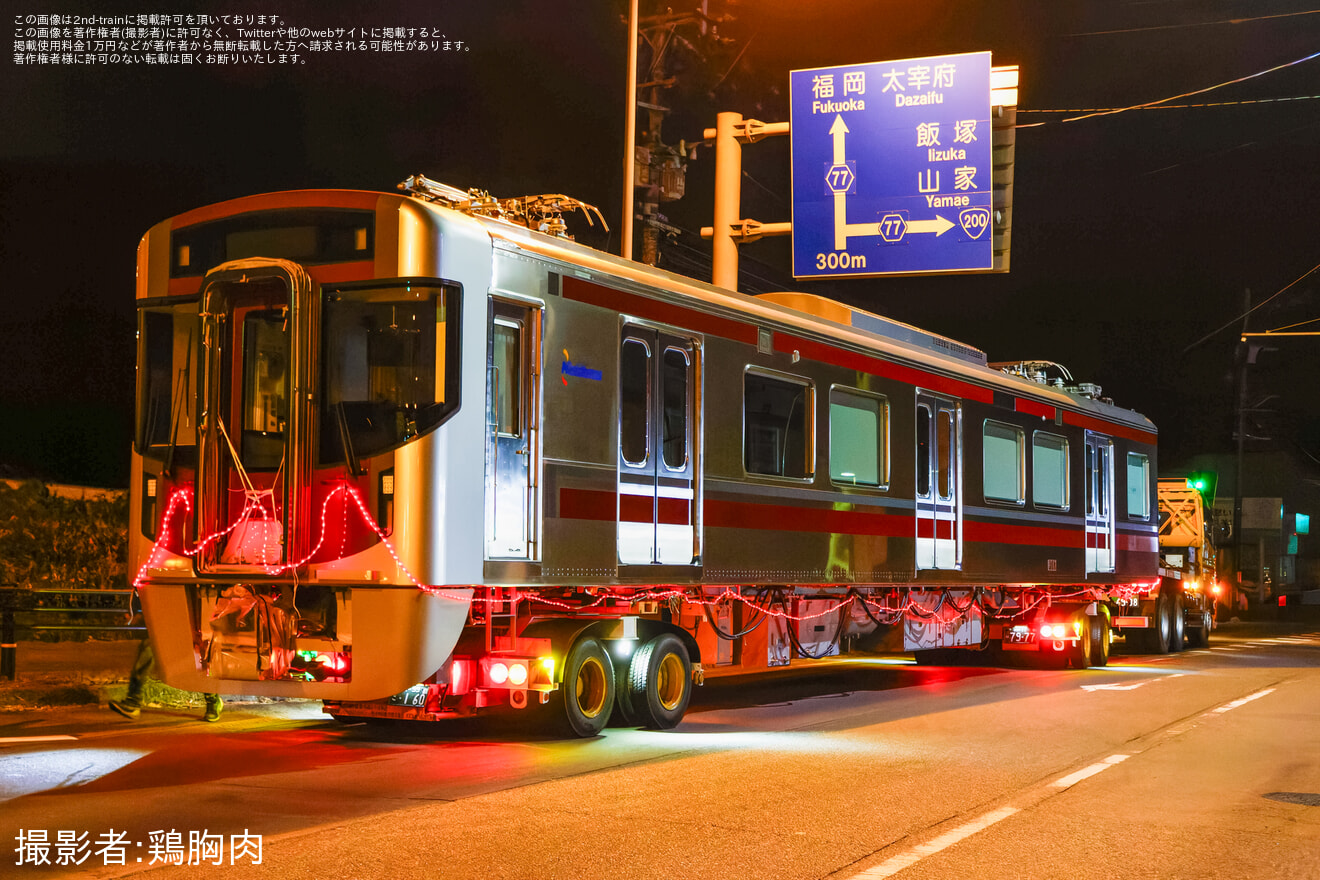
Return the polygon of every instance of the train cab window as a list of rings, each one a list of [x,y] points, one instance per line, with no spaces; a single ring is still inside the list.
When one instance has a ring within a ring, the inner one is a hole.
[[[174,463],[191,464],[195,459],[196,440],[194,414],[190,408],[196,393],[196,364],[200,333],[197,302],[191,301],[163,308],[145,308],[141,310],[139,330],[140,361],[136,442],[138,452],[145,457],[161,461],[171,459]]]
[[[327,465],[377,455],[437,426],[457,410],[459,404],[460,302],[458,290],[434,283],[395,282],[388,286],[331,290],[325,293],[322,318],[323,367],[319,433],[321,463]],[[520,410],[507,410],[505,416],[517,415]],[[345,437],[352,448],[344,450]]]
[[[620,416],[620,449],[624,461],[631,465],[640,466],[647,462],[649,450],[649,424],[651,377],[651,350],[642,340],[630,337],[623,341],[620,364],[621,399]]]
[[[984,423],[983,436],[983,487],[985,500],[1022,504],[1024,500],[1024,433],[1022,429],[1002,423],[988,420]]]
[[[814,408],[814,389],[810,382],[796,377],[780,377],[749,371],[744,376],[744,466],[747,473],[809,480],[814,474],[814,452],[811,433]]]
[[[243,361],[241,458],[244,466],[254,470],[277,469],[284,459],[284,447],[290,392],[290,369],[289,334],[287,330],[287,311],[282,308],[248,312],[243,322]]]
[[[664,465],[671,470],[681,470],[686,466],[688,455],[688,379],[689,361],[687,353],[680,349],[671,347],[665,350],[662,360],[663,429],[662,454]]]
[[[1149,469],[1149,458],[1146,454],[1127,453],[1127,513],[1130,518],[1146,519],[1150,516]]]
[[[1032,448],[1032,499],[1035,506],[1064,510],[1070,506],[1068,473],[1069,465],[1069,444],[1065,437],[1038,431],[1033,433]]]
[[[837,484],[883,487],[888,484],[888,403],[885,398],[850,389],[832,388],[830,392],[829,435],[829,463],[831,480]]]

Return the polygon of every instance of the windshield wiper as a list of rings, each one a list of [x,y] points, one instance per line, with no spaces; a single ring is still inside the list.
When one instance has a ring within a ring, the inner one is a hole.
[[[360,463],[354,450],[343,400],[333,405],[336,412],[344,459],[351,476],[355,478],[361,475]]]

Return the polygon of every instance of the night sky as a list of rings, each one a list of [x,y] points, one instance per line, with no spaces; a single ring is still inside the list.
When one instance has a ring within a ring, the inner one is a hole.
[[[1246,289],[1258,304],[1320,263],[1320,98],[1320,58],[1173,103],[1225,106],[1145,110],[1061,123],[1070,114],[1029,111],[1127,107],[1197,90],[1301,59],[1320,50],[1320,13],[1307,2],[1274,0],[871,0],[710,0],[711,12],[735,17],[719,27],[721,46],[687,29],[671,49],[665,141],[696,140],[722,109],[769,121],[787,121],[789,70],[983,50],[1022,68],[1018,123],[1048,123],[1018,130],[1010,274],[816,283],[793,282],[787,240],[768,240],[742,248],[745,291],[801,289],[829,296],[974,344],[995,360],[1052,359],[1160,425],[1164,471],[1198,453],[1232,450],[1234,348]],[[626,53],[624,0],[493,0],[364,4],[348,15],[319,3],[280,1],[222,10],[277,15],[300,27],[427,27],[469,49],[412,55],[313,53],[300,66],[63,66],[15,64],[12,45],[0,83],[0,261],[5,287],[0,316],[0,471],[99,486],[126,484],[132,423],[135,248],[140,235],[163,218],[216,201],[271,190],[324,187],[388,190],[412,173],[505,196],[561,191],[601,207],[614,233],[607,236],[574,223],[580,241],[618,252]],[[1316,409],[1320,338],[1280,342],[1250,374],[1251,403],[1268,398],[1257,427],[1273,446],[1320,457]],[[665,248],[662,266],[709,279],[709,247],[694,232],[709,222],[713,152],[702,147],[688,169],[687,198],[662,209],[684,234]],[[788,138],[744,149],[743,215],[767,222],[790,219]],[[1265,330],[1320,317],[1318,271],[1251,315],[1251,330]],[[7,6],[6,16],[91,10]],[[97,3],[96,14],[138,14],[150,9]]]

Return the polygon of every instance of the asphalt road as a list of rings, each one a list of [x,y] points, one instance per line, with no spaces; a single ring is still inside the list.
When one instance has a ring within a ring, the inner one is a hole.
[[[926,878],[1320,878],[1320,626],[1240,624],[1216,632],[1211,648],[1161,658],[1116,656],[1106,670],[916,667],[903,658],[834,663],[785,676],[713,681],[698,692],[685,723],[669,733],[612,727],[593,741],[547,739],[517,719],[430,725],[337,725],[310,703],[231,706],[219,724],[202,724],[196,712],[150,711],[131,724],[104,710],[77,709],[9,715],[0,731],[0,826],[5,877],[87,876],[214,877],[235,872],[287,878],[443,877],[448,878]],[[164,865],[168,853],[204,860],[201,865]],[[80,865],[35,865],[43,853],[53,863],[83,857]]]

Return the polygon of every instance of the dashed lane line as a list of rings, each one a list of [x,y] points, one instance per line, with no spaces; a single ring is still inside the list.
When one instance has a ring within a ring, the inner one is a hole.
[[[879,880],[890,877],[929,856],[939,852],[1019,812],[1019,807],[1006,806],[983,815],[963,825],[949,831],[927,842],[895,856],[879,865],[855,875],[849,880]]]
[[[1081,781],[1097,774],[1127,759],[1132,755],[1124,754],[1116,754],[1106,758],[1103,762],[1098,762],[1052,782],[1051,787],[1064,789],[1069,788]]]
[[[884,880],[916,864],[926,858],[942,851],[1044,800],[1050,794],[1041,794],[1038,788],[1036,796],[1026,793],[1016,798],[1020,802],[1025,798],[1025,806],[1008,805],[995,809],[896,855],[873,867],[849,876],[845,880]],[[1175,724],[1149,737],[1146,745],[1131,753],[1114,754],[1100,761],[1061,777],[1045,785],[1044,791],[1057,794],[1125,761],[1167,737],[1183,734],[1196,725],[1196,715],[1189,722]],[[1269,687],[1204,713],[1200,718],[1213,718],[1275,692],[1276,687]]]
[[[1242,698],[1219,707],[1205,714],[1209,716],[1220,715],[1265,696],[1277,690],[1272,687],[1262,690]]]

